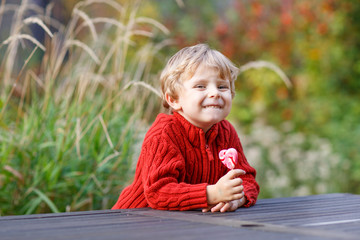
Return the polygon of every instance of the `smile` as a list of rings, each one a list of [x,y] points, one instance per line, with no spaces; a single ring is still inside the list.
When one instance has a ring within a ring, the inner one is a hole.
[[[202,108],[208,108],[219,109],[223,108],[219,105],[208,105],[210,106],[205,106]]]

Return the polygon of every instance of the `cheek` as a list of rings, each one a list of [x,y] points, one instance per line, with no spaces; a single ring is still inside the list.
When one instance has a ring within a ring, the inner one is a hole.
[[[232,100],[230,99],[228,105],[230,109],[232,106]]]
[[[193,93],[189,93],[187,97],[187,99],[194,101],[203,101],[206,96],[206,95],[201,92],[191,92]]]
[[[224,96],[224,100],[231,106],[233,98],[232,100],[232,98],[231,94],[226,94],[226,96]]]

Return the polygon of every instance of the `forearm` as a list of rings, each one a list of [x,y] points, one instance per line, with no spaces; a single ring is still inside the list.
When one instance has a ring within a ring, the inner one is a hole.
[[[207,207],[208,203],[207,204],[206,185],[208,184],[195,184],[177,183],[173,182],[161,186],[157,185],[153,185],[145,189],[145,196],[148,203],[150,207],[154,209],[165,210],[188,210]]]

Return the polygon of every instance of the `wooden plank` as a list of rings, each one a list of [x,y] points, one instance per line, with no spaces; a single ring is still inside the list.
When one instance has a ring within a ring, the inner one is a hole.
[[[239,218],[254,221],[294,226],[307,224],[309,220],[313,223],[324,221],[331,221],[341,219],[358,219],[360,215],[360,196],[356,195],[347,195],[347,194],[340,198],[331,199],[333,198],[319,199],[315,195],[313,200],[304,201],[304,197],[292,198],[286,202],[282,201],[285,199],[279,199],[279,202],[274,202],[271,199],[271,203],[260,201],[253,209],[241,209],[241,214],[229,215],[228,218]],[[327,197],[332,196],[332,194],[326,195]],[[340,204],[334,204],[334,202],[338,202]]]
[[[265,232],[269,232],[284,233],[302,236],[317,237],[325,238],[330,239],[354,239],[358,240],[360,238],[356,235],[340,233],[335,231],[327,231],[316,229],[312,229],[300,227],[292,227],[281,225],[270,224],[266,223],[262,223],[251,221],[246,221],[226,218],[226,216],[222,217],[212,217],[213,213],[206,213],[202,215],[192,215],[189,218],[189,214],[185,214],[181,212],[170,212],[154,210],[145,210],[141,212],[139,211],[134,213],[145,216],[151,216],[156,218],[173,219],[192,222],[197,223],[203,223],[222,226],[237,228],[243,228],[255,230]],[[214,213],[219,215],[222,213]]]
[[[14,216],[0,217],[0,239],[83,239],[137,239],[141,238],[152,239],[194,239],[205,238],[209,240],[214,239],[238,239],[243,237],[254,239],[343,239],[359,239],[360,222],[356,220],[360,212],[360,196],[345,194],[330,194],[326,195],[259,200],[253,208],[243,208],[231,213],[203,213],[199,211],[188,211],[184,212],[170,211],[160,211],[149,209],[108,210],[52,214],[43,214],[23,216]]]
[[[238,239],[239,236],[254,239],[276,239],[297,237],[297,234],[279,233],[267,233],[245,228],[239,229],[223,226],[215,225],[211,225],[204,223],[192,222],[176,219],[147,216],[140,215],[142,212],[134,211],[138,214],[124,214],[122,211],[117,214],[111,214],[108,218],[104,218],[101,214],[87,215],[83,215],[79,217],[72,215],[65,217],[61,217],[57,216],[53,218],[49,216],[42,218],[18,219],[19,225],[14,225],[15,221],[10,221],[10,226],[4,228],[4,221],[0,226],[0,233],[1,239],[18,239],[20,240],[25,239],[29,240],[34,239],[112,239],[139,239],[143,238],[148,239],[200,239],[204,238],[209,239]],[[298,236],[301,239],[313,239],[306,236]]]

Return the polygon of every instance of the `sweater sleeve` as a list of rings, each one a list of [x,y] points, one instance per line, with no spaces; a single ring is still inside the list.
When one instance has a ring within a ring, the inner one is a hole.
[[[233,126],[230,123],[230,141],[234,143],[234,145],[238,152],[238,162],[236,168],[244,170],[246,174],[241,176],[243,183],[246,201],[245,205],[242,206],[244,207],[249,207],[255,204],[260,190],[259,186],[255,179],[256,175],[256,170],[252,167],[249,164],[247,160],[243,151],[243,148],[237,133]]]
[[[142,177],[144,188],[145,197],[150,207],[163,210],[186,210],[207,207],[206,189],[207,185],[206,183],[196,184],[188,184],[184,182],[186,173],[185,164],[185,160],[181,153],[178,146],[165,136],[167,134],[162,134],[159,136],[153,137],[143,146],[143,150],[140,157],[144,162],[144,168],[142,172]]]

